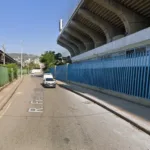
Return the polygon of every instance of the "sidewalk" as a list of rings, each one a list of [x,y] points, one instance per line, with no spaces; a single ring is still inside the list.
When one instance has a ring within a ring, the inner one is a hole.
[[[81,87],[73,84],[68,84],[60,81],[56,81],[59,86],[67,89],[94,102],[101,106],[110,111],[121,118],[127,121],[138,128],[150,135],[150,108],[124,100],[123,99],[108,95],[92,90],[84,88]]]
[[[0,91],[0,110],[2,110],[5,105],[9,100],[12,96],[22,81],[22,79],[20,78],[16,80],[11,83]]]

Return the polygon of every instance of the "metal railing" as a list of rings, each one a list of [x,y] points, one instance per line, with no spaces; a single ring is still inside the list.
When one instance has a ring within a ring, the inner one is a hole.
[[[137,53],[121,56],[99,60],[94,60],[83,62],[77,63],[61,66],[57,66],[56,69],[56,78],[60,80],[66,81],[67,80],[75,82],[88,85],[106,89],[126,94],[138,97],[147,98],[145,99],[150,99],[150,53],[148,52],[144,52],[140,53]],[[67,74],[67,79],[66,78],[66,72]]]

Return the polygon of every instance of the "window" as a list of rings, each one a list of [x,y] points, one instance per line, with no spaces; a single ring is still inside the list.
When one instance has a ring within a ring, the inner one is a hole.
[[[54,79],[52,78],[46,78],[46,81],[54,81]]]
[[[126,55],[130,55],[134,53],[134,49],[130,50],[128,50],[126,51]]]
[[[140,48],[136,48],[135,51],[137,53],[145,53],[146,51],[146,47],[138,47]]]

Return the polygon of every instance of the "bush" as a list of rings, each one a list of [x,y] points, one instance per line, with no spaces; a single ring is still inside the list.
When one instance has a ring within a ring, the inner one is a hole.
[[[9,79],[10,83],[13,79],[17,79],[18,77],[18,66],[15,64],[7,64],[5,65],[8,69]]]

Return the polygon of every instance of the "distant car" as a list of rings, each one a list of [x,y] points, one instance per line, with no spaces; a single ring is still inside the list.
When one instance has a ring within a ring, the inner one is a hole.
[[[34,73],[30,73],[31,76],[35,76],[35,74]]]

